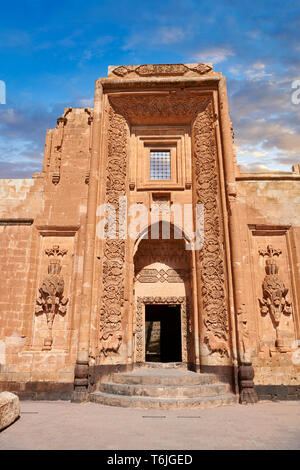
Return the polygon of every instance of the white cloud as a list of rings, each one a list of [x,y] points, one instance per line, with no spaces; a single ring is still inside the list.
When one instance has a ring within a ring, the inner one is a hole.
[[[93,98],[83,98],[78,100],[78,106],[83,107],[93,107],[94,103],[94,102]]]
[[[130,36],[122,47],[123,50],[130,50],[142,45],[144,46],[151,47],[154,45],[166,45],[176,43],[181,41],[187,36],[187,32],[178,27],[158,27],[160,28],[152,29],[149,31],[145,31],[142,33],[135,33]]]
[[[266,72],[266,64],[265,64],[261,62],[255,62],[247,68],[245,70],[245,66],[240,64],[237,64],[229,69],[229,71],[232,75],[237,76],[242,76],[247,78],[247,79],[255,81],[261,79],[265,77],[270,77],[274,74]]]
[[[160,28],[159,28],[156,34],[156,38],[155,42],[159,42],[164,44],[168,44],[178,42],[184,38],[184,33],[181,28],[175,27],[162,27]]]
[[[200,62],[210,62],[214,64],[215,64],[226,61],[230,56],[234,56],[235,55],[233,51],[231,49],[223,47],[213,47],[211,48],[203,49],[202,51],[198,51],[194,58],[195,59]]]
[[[0,126],[1,124],[1,123],[10,124],[15,124],[19,123],[22,119],[22,116],[16,112],[13,108],[8,108],[10,109],[5,109],[4,111],[0,113]]]
[[[272,169],[272,170],[264,165],[260,164],[252,163],[242,163],[240,166],[241,171],[244,172],[261,172],[276,171],[276,170]]]

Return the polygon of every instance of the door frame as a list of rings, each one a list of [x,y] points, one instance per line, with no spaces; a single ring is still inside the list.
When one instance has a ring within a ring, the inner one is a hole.
[[[137,297],[136,314],[135,340],[134,357],[135,362],[140,363],[140,362],[145,363],[145,305],[172,305],[176,306],[180,305],[181,333],[182,363],[187,363],[187,345],[188,327],[187,322],[188,318],[187,309],[187,302],[186,297]]]

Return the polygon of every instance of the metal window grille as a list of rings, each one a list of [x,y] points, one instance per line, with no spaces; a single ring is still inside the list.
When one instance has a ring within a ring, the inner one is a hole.
[[[150,151],[150,180],[171,180],[171,160],[170,151]]]

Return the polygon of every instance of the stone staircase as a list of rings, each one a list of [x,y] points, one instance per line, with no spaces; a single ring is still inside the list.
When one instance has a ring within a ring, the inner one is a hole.
[[[114,406],[131,407],[145,409],[196,409],[207,408],[236,403],[238,398],[231,392],[228,384],[218,382],[218,378],[214,374],[200,373],[195,373],[187,370],[185,365],[181,363],[146,363],[129,373],[114,373],[110,382],[104,382],[100,384],[100,390],[90,394],[90,401],[105,405]]]

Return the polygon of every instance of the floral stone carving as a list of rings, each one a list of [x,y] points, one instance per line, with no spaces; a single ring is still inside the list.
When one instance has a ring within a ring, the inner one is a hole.
[[[52,331],[54,319],[56,314],[66,315],[66,306],[69,300],[63,296],[64,290],[64,280],[61,274],[61,269],[62,269],[59,256],[64,256],[67,252],[67,250],[60,250],[58,245],[44,252],[50,257],[48,268],[48,275],[45,277],[39,290],[39,295],[36,301],[35,313],[40,314],[45,313],[47,321],[48,333],[47,337],[44,340],[44,350],[51,350],[53,341]]]
[[[203,314],[205,333],[204,340],[212,353],[217,353],[222,357],[229,356],[228,335],[229,330],[226,298],[225,291],[225,268],[222,247],[223,240],[222,219],[219,203],[219,192],[217,170],[217,154],[213,123],[214,118],[212,103],[210,100],[203,111],[198,113],[193,125],[194,145],[193,166],[194,164],[196,203],[204,205],[205,215],[205,233],[203,249],[195,253],[201,268]]]
[[[279,268],[275,260],[275,256],[280,256],[282,252],[273,248],[271,245],[267,245],[267,250],[259,250],[259,254],[263,256],[267,256],[266,265],[265,264],[266,275],[262,284],[263,294],[263,298],[259,299],[261,315],[265,315],[269,314],[276,331],[276,337],[275,346],[279,348],[283,347],[283,342],[280,336],[279,326],[282,314],[289,315],[292,313],[292,308],[291,303],[287,298],[288,291],[278,274]]]
[[[106,239],[103,258],[103,292],[100,310],[100,350],[103,355],[107,356],[112,353],[118,353],[122,340],[122,332],[121,328],[122,316],[124,308],[124,294],[125,272],[124,266],[125,256],[125,240],[119,239],[120,231],[118,227],[117,234],[117,239]],[[126,176],[128,127],[125,118],[117,113],[111,107],[109,115],[108,153],[106,183],[106,202],[114,205],[117,210],[119,210],[119,198],[126,195]]]

